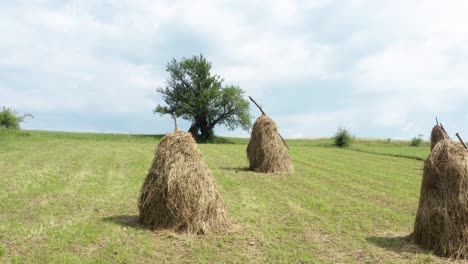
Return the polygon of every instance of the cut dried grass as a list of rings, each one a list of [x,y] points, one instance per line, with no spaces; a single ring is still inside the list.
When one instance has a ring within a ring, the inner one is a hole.
[[[440,141],[444,139],[450,139],[445,130],[440,125],[436,125],[432,130],[431,135],[431,150],[433,150],[436,144]]]
[[[434,146],[428,158],[426,159],[424,168],[420,199],[413,233],[410,237],[418,244],[426,249],[433,250],[436,255],[452,258],[468,259],[468,151],[463,148],[459,143],[452,142],[444,131],[439,129],[434,128],[431,139]]]
[[[247,154],[250,164],[249,169],[254,171],[266,173],[284,173],[293,172],[293,165],[288,155],[288,151],[280,137],[276,123],[272,119],[265,115],[261,115],[256,121],[253,127],[250,140],[247,149]]]
[[[226,213],[224,203],[215,185],[211,172],[203,160],[202,154],[198,149],[191,134],[180,131],[176,131],[163,137],[156,151],[153,162],[141,190],[138,205],[140,213],[139,223],[151,229],[158,229],[163,228],[178,231],[198,234],[217,233],[226,231],[232,227]]]

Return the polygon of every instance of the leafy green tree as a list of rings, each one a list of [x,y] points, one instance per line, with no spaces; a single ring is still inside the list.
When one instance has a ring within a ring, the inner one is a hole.
[[[339,147],[344,147],[349,146],[352,142],[354,137],[347,129],[340,127],[339,127],[333,138],[334,144]]]
[[[423,141],[423,138],[422,140],[423,135],[421,134],[419,135],[417,136],[419,137],[416,137],[412,138],[411,143],[410,141],[410,146],[415,147],[419,147]]]
[[[192,122],[189,131],[198,141],[205,142],[214,138],[214,127],[217,125],[225,125],[231,130],[240,127],[246,131],[251,125],[251,118],[249,112],[249,102],[243,98],[244,92],[241,88],[231,85],[223,86],[223,80],[220,76],[210,74],[211,64],[203,55],[188,58],[184,58],[180,61],[173,59],[167,65],[166,70],[170,75],[165,86],[157,89],[158,92],[162,94],[163,99],[167,106],[158,105],[153,113],[168,114],[175,114],[179,117]]]
[[[30,114],[27,114],[21,115],[11,108],[3,106],[3,110],[1,111],[0,112],[0,127],[3,127],[9,129],[20,129],[20,123],[24,122],[26,118],[30,118],[34,117]]]

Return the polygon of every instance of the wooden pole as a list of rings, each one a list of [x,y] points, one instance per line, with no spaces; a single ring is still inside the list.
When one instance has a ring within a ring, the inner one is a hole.
[[[176,120],[177,117],[175,113],[172,114],[174,121],[175,131],[178,131],[177,118]]]
[[[468,149],[467,145],[465,143],[460,136],[459,133],[456,133],[456,135],[461,143],[464,147],[466,149]]]
[[[279,132],[278,134],[279,136],[289,151],[289,147]]]
[[[259,109],[262,113],[263,115],[267,115],[266,114],[263,110],[261,106],[259,106],[259,105],[253,98],[249,96],[249,98]]]
[[[440,126],[442,129],[447,135],[448,137],[448,134],[444,127],[442,123],[440,123]]]

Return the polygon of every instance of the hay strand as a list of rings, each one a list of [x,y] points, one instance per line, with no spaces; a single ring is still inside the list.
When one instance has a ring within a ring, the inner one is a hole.
[[[165,136],[161,141],[157,149],[152,165],[144,182],[138,202],[140,214],[139,221],[142,225],[151,229],[167,228],[172,230],[197,234],[217,233],[226,231],[232,227],[226,213],[224,203],[215,185],[213,177],[209,169],[203,160],[202,154],[198,149],[194,140],[190,133],[180,131],[176,131]]]
[[[434,146],[428,158],[425,160],[419,205],[418,209],[413,233],[411,237],[418,244],[424,248],[434,251],[435,254],[444,257],[453,258],[468,259],[468,152],[459,144],[452,141],[448,137],[441,138],[433,136],[434,139],[440,139],[436,142],[432,142]],[[434,131],[439,132],[435,126]]]
[[[247,149],[247,154],[250,164],[249,169],[254,171],[266,173],[284,173],[293,172],[293,167],[290,158],[289,158],[287,149],[279,136],[278,128],[275,122],[266,115],[261,115],[256,121],[253,127],[250,140]]]

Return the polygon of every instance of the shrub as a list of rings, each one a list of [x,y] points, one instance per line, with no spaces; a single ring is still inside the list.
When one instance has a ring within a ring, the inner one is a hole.
[[[353,137],[347,129],[339,127],[337,131],[334,137],[333,136],[334,143],[336,146],[341,147],[345,147],[350,145],[353,139]]]
[[[416,147],[420,146],[423,141],[424,140],[420,137],[416,137],[412,138],[412,139],[410,143],[410,146],[415,147]]]
[[[30,118],[34,117],[30,114],[27,114],[21,115],[11,108],[3,106],[3,110],[1,111],[0,112],[0,127],[3,127],[9,129],[20,129],[20,123],[24,122],[26,118]]]

